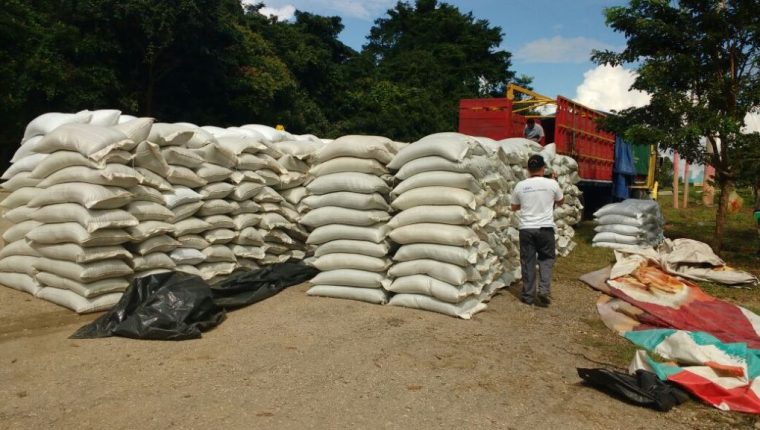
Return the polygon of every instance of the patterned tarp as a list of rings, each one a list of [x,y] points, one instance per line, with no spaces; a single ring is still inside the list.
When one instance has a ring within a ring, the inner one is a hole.
[[[711,296],[690,281],[668,274],[649,259],[631,270],[618,272],[627,274],[610,279],[611,267],[584,275],[581,280],[603,293],[596,306],[605,324],[637,345],[669,362],[659,362],[642,350],[637,353],[630,370],[644,369],[654,372],[662,379],[677,383],[707,403],[724,410],[760,413],[760,330],[760,317],[747,309]]]

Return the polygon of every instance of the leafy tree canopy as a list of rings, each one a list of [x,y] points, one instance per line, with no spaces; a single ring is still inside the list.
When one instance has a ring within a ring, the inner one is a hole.
[[[604,126],[624,135],[628,140],[639,143],[657,143],[663,148],[676,150],[692,162],[707,161],[717,169],[716,179],[722,191],[715,231],[716,248],[721,245],[728,195],[740,177],[739,162],[760,144],[759,134],[740,134],[746,113],[760,105],[760,0],[631,0],[629,5],[606,9],[607,24],[627,37],[627,47],[621,52],[594,52],[593,59],[601,64],[633,63],[638,65],[638,76],[632,88],[649,92],[653,97],[647,106],[624,110],[619,117],[611,117]],[[708,156],[701,141],[705,138],[713,151]]]
[[[130,114],[152,116],[166,122],[182,121],[223,126],[248,123],[284,124],[290,131],[330,137],[351,133],[379,134],[408,141],[429,133],[456,129],[459,98],[493,95],[504,96],[504,85],[514,78],[508,52],[501,50],[502,30],[446,4],[431,0],[400,2],[375,24],[361,53],[345,45],[337,38],[343,29],[342,19],[297,11],[294,19],[284,22],[259,14],[262,4],[244,5],[238,0],[7,0],[0,12],[0,137],[3,160],[8,160],[16,148],[25,124],[41,113],[53,111],[75,112],[83,109],[116,108]]]

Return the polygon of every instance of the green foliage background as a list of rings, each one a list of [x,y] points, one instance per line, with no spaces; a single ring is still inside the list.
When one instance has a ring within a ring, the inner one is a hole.
[[[360,53],[337,40],[343,28],[342,19],[299,12],[289,22],[280,22],[257,13],[262,5],[244,6],[237,0],[6,0],[0,11],[0,154],[5,163],[16,149],[26,124],[40,113],[56,111],[73,112],[84,109],[117,108],[128,114],[154,117],[163,122],[183,121],[224,126],[252,123],[284,124],[289,131],[331,137],[349,133],[380,134],[404,141],[430,133],[457,129],[457,102],[459,98],[504,94],[504,86],[515,77],[510,60],[511,54],[499,48],[503,39],[502,29],[436,0],[401,1],[375,22]]]

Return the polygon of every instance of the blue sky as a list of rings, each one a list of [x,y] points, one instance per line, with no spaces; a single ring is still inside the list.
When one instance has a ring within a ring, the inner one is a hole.
[[[500,26],[504,34],[503,48],[513,54],[513,69],[519,74],[526,74],[534,78],[533,88],[550,97],[563,95],[600,109],[621,109],[628,106],[646,104],[648,97],[644,94],[628,93],[628,89],[635,76],[623,69],[599,68],[589,60],[590,49],[622,49],[625,45],[625,38],[605,25],[603,9],[610,6],[623,5],[625,1],[615,0],[447,0],[465,12],[472,12],[476,18],[488,19],[492,25]],[[340,36],[343,42],[357,49],[363,45],[375,19],[385,15],[386,11],[396,4],[396,0],[265,0],[266,12],[273,12],[286,19],[296,9],[327,15],[337,15],[343,18],[345,29]]]

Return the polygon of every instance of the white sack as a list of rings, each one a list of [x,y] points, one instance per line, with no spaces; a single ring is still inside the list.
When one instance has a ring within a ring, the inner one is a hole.
[[[386,292],[382,289],[360,288],[347,287],[343,286],[321,285],[315,285],[306,292],[311,296],[318,296],[353,300],[379,304],[384,304],[388,302],[388,297]]]
[[[373,272],[383,272],[388,269],[391,263],[389,259],[372,257],[358,254],[337,253],[333,254],[329,254],[318,257],[312,265],[321,271],[326,271],[342,269],[352,269]]]
[[[392,230],[389,235],[392,240],[402,245],[416,243],[425,243],[456,246],[470,246],[478,243],[479,239],[472,229],[464,227],[440,224],[420,223],[422,224],[413,224],[397,228]]]
[[[30,219],[43,224],[70,222],[76,222],[90,232],[108,228],[125,228],[138,226],[140,222],[128,212],[120,209],[90,210],[78,204],[72,203],[62,203],[42,207],[30,214]]]
[[[397,294],[391,298],[388,304],[395,306],[399,306],[430,311],[439,313],[464,319],[469,319],[476,313],[486,308],[486,304],[476,297],[471,298],[457,304],[446,303],[424,295],[414,294]]]
[[[61,203],[77,203],[89,209],[116,209],[129,203],[133,197],[131,193],[121,188],[111,187],[80,182],[69,183],[54,185],[44,190],[38,191],[36,196],[27,204],[31,207],[39,207]]]
[[[324,255],[336,253],[344,253],[357,254],[380,258],[387,257],[389,250],[389,246],[387,242],[378,243],[365,241],[351,240],[335,240],[320,245],[315,252],[315,257],[320,257]]]
[[[313,285],[329,285],[380,289],[388,285],[389,281],[386,278],[384,273],[373,272],[351,269],[338,269],[334,270],[320,272],[316,277],[309,281]]]
[[[391,216],[386,211],[361,210],[347,209],[339,207],[330,206],[316,209],[303,216],[301,220],[301,224],[314,228],[329,224],[340,224],[360,226],[368,226],[383,222],[387,222]]]
[[[119,292],[115,293],[104,294],[91,299],[83,297],[71,291],[49,287],[41,289],[36,295],[36,297],[49,301],[72,310],[80,314],[103,311],[111,308],[120,300],[123,293]]]

